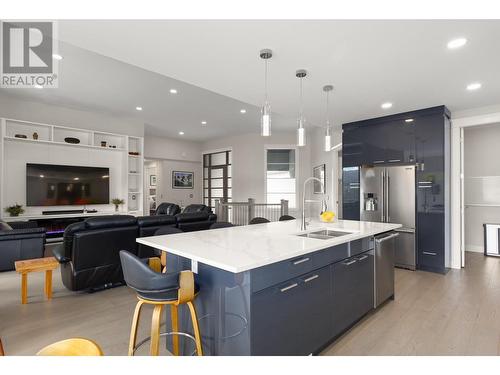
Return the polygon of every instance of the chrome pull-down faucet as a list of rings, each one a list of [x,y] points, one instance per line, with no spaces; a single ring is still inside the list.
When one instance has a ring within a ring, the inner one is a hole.
[[[301,230],[306,230],[307,222],[306,224],[305,211],[305,204],[308,203],[321,203],[322,207],[321,212],[325,212],[327,209],[327,202],[328,196],[325,194],[323,194],[323,198],[321,201],[315,200],[306,200],[306,187],[308,182],[312,181],[316,181],[320,183],[322,188],[322,191],[325,192],[325,187],[323,181],[318,178],[314,177],[310,177],[305,180],[303,185],[302,200],[302,213]]]

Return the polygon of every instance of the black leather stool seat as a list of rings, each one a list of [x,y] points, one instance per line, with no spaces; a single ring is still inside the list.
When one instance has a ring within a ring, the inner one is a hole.
[[[166,301],[175,301],[178,297],[178,288],[175,288],[162,291],[146,292],[136,291],[139,297],[147,300],[159,302]],[[195,294],[199,293],[199,285],[195,282]]]

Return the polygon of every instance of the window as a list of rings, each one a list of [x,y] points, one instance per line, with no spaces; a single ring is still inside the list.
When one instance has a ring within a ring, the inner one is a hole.
[[[266,189],[267,203],[279,203],[283,199],[289,201],[289,208],[296,208],[296,179],[295,156],[295,149],[267,149],[266,154],[266,161],[267,165],[266,172]]]
[[[203,188],[204,204],[215,210],[215,199],[222,199],[230,201],[232,197],[231,166],[231,151],[221,151],[223,152],[212,153],[203,155]]]

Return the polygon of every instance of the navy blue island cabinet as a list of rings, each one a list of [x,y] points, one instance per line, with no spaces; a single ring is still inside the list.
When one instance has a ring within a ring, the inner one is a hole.
[[[416,256],[418,269],[442,273],[446,272],[449,261],[446,254],[449,254],[449,208],[450,124],[450,113],[444,105],[430,108],[349,123],[343,125],[343,147],[342,151],[343,177],[343,219],[360,220],[360,208],[359,173],[362,166],[416,165],[415,189],[416,193]]]
[[[302,355],[317,354],[374,308],[374,240],[371,236],[323,249],[295,258],[282,261],[240,273],[233,273],[201,263],[197,263],[197,281],[201,289],[195,301],[205,355]],[[180,305],[180,316],[181,330],[189,333],[192,329],[187,309]],[[170,255],[171,261],[189,268],[190,260]],[[188,340],[184,340],[183,354],[190,354],[194,349]],[[168,318],[166,331],[170,331]]]

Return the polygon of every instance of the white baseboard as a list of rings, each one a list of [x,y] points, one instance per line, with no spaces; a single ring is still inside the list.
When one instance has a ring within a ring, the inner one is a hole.
[[[484,253],[484,248],[483,246],[473,245],[467,245],[466,243],[465,247],[465,251],[472,252],[480,253]]]

